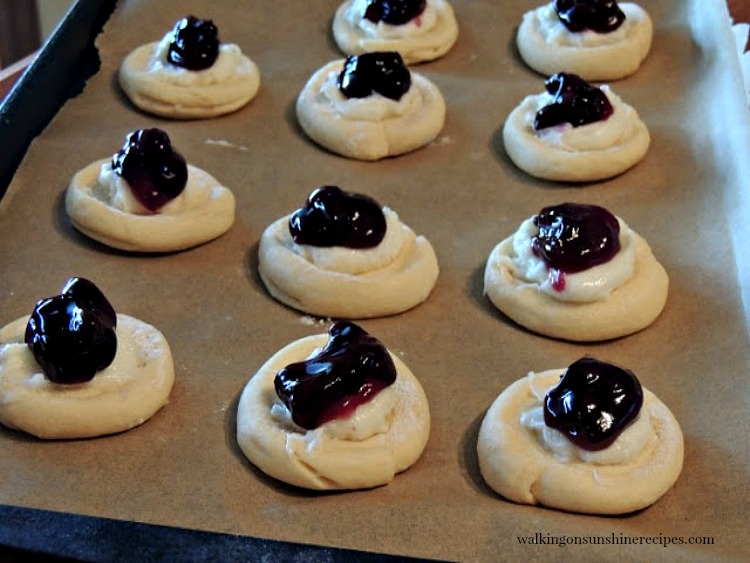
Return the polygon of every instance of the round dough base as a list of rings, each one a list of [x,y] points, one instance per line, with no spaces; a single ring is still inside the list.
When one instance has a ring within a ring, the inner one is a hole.
[[[357,275],[323,270],[296,254],[283,241],[287,238],[289,215],[274,222],[264,232],[259,243],[259,274],[269,293],[277,300],[297,310],[321,317],[355,319],[379,317],[401,313],[418,305],[427,299],[437,280],[439,269],[435,252],[428,240],[408,229],[403,251],[389,266],[369,273]]]
[[[647,126],[638,119],[633,133],[614,146],[603,150],[572,151],[554,147],[541,140],[527,128],[524,111],[520,104],[510,113],[503,127],[503,139],[506,152],[516,166],[532,176],[547,180],[565,182],[593,182],[613,177],[623,173],[640,162],[647,153],[651,141]]]
[[[205,204],[177,213],[140,215],[125,212],[107,205],[92,194],[92,190],[97,181],[100,169],[106,159],[92,163],[74,175],[67,190],[65,202],[67,214],[75,228],[91,238],[111,247],[127,251],[144,252],[172,252],[187,249],[209,241],[222,235],[233,225],[235,216],[235,198],[231,191],[220,185],[216,179],[201,169],[188,165],[189,180],[211,187],[210,197]]]
[[[105,369],[87,383],[72,385],[56,384],[51,382],[32,386],[6,372],[5,362],[0,362],[0,423],[10,428],[19,430],[44,439],[71,439],[88,438],[126,431],[145,422],[166,404],[174,382],[173,362],[170,348],[164,336],[153,326],[127,315],[117,314],[118,356],[126,346],[134,350],[129,364],[116,357],[113,363],[122,374],[114,386],[101,382]],[[0,329],[0,344],[17,343],[25,347],[24,338],[28,317],[23,317]],[[19,374],[25,379],[36,373],[42,373],[30,351],[26,348],[35,369],[30,373]]]
[[[502,312],[515,322],[539,334],[560,339],[585,342],[606,340],[629,335],[645,328],[655,321],[665,306],[669,281],[666,272],[653,255],[647,242],[632,230],[635,255],[633,277],[605,300],[588,303],[562,302],[538,290],[537,283],[525,282],[514,277],[511,257],[513,252],[512,237],[505,239],[492,250],[485,269],[484,289],[491,302]]]
[[[521,57],[530,68],[546,76],[562,71],[576,74],[588,81],[608,81],[621,79],[636,72],[650,51],[653,33],[653,24],[647,12],[633,3],[620,3],[620,7],[625,14],[627,19],[634,23],[632,30],[623,40],[614,43],[588,47],[571,46],[547,43],[536,25],[536,16],[531,12],[524,15],[516,36],[516,43]]]
[[[266,474],[289,484],[309,489],[326,490],[370,488],[386,484],[417,461],[425,447],[429,437],[430,427],[429,407],[422,387],[407,366],[394,355],[390,353],[397,370],[397,379],[393,384],[397,395],[394,418],[387,433],[376,435],[362,441],[335,440],[322,436],[308,437],[317,430],[305,433],[291,432],[271,417],[271,408],[276,399],[273,382],[276,374],[288,364],[306,359],[317,348],[324,347],[328,340],[327,333],[303,338],[291,343],[274,354],[248,382],[240,397],[237,416],[237,438],[239,446],[250,461]]]
[[[296,112],[300,126],[310,139],[334,153],[357,160],[373,161],[408,153],[424,146],[436,138],[444,126],[446,107],[442,94],[436,85],[418,73],[411,72],[411,88],[417,88],[421,95],[422,101],[420,109],[410,114],[380,121],[350,120],[342,117],[327,103],[318,101],[321,87],[331,72],[339,72],[343,69],[344,58],[327,64],[313,74],[303,88],[296,101]]]
[[[515,382],[499,395],[488,410],[480,428],[477,448],[480,471],[487,484],[506,499],[523,504],[539,504],[567,511],[594,514],[623,514],[644,508],[657,501],[676,481],[682,469],[684,453],[683,436],[679,425],[669,409],[652,393],[644,388],[644,401],[640,416],[648,416],[655,434],[641,453],[629,463],[620,465],[596,465],[579,462],[564,463],[556,460],[538,441],[533,431],[520,425],[520,414],[539,401],[532,392],[527,377]],[[556,385],[564,369],[547,370],[537,375],[551,386]]]
[[[118,74],[118,80],[121,87],[133,104],[145,112],[163,117],[175,119],[199,119],[216,117],[236,111],[251,101],[258,92],[260,84],[260,73],[255,63],[247,59],[253,71],[230,81],[207,85],[192,85],[188,87],[176,85],[160,79],[158,73],[148,72],[148,63],[158,43],[154,42],[138,47],[125,57],[121,65]]]
[[[341,51],[348,55],[359,55],[365,53],[384,51],[398,51],[406,64],[413,64],[431,61],[441,57],[447,53],[455,43],[458,37],[458,25],[451,5],[446,1],[440,3],[437,13],[438,20],[435,27],[430,34],[401,38],[386,38],[368,37],[358,28],[350,24],[345,17],[354,0],[347,0],[339,6],[335,13],[332,24],[332,30],[335,42]]]

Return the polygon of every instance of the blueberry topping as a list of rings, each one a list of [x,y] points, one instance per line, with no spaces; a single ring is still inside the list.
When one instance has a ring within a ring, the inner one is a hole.
[[[639,381],[631,371],[587,356],[570,365],[558,384],[546,394],[544,405],[544,418],[547,426],[558,430],[577,446],[590,451],[598,451],[610,446],[628,425],[637,417],[643,403],[643,392]]]
[[[617,218],[607,210],[599,206],[573,203],[564,203],[559,205],[543,208],[534,218],[534,223],[539,229],[538,234],[532,237],[532,251],[542,259],[549,268],[568,273],[579,272],[611,260],[620,249],[619,235],[620,227]]]
[[[364,98],[376,92],[390,99],[397,101],[409,90],[411,83],[411,76],[399,52],[375,52],[347,57],[344,67],[338,78],[338,85],[341,92],[348,98]]]
[[[150,211],[156,212],[167,203],[181,194],[187,183],[188,173],[186,161],[179,153],[173,150],[167,133],[157,128],[138,130],[129,134],[123,148],[113,156],[112,165],[113,171],[125,179],[136,199]]]
[[[609,33],[619,28],[626,18],[615,0],[555,0],[555,8],[559,18],[569,31],[578,32],[589,30],[599,33]]]
[[[105,369],[114,359],[117,348],[116,328],[117,318],[113,307],[99,289],[89,280],[82,278],[70,278],[59,295],[38,301],[26,327],[25,340],[40,367],[51,381],[62,384],[74,384],[90,381],[98,371]]]
[[[360,405],[374,398],[380,391],[394,382],[396,378],[396,368],[386,348],[376,339],[352,322],[339,321],[329,327],[329,341],[321,351],[310,359],[286,366],[275,376],[274,385],[276,393],[290,411],[294,422],[302,428],[313,429],[333,419],[346,418]]]
[[[538,130],[566,123],[576,127],[599,121],[604,121],[612,114],[614,110],[605,93],[600,89],[588,83],[575,74],[563,73],[558,73],[548,78],[545,82],[545,87],[548,93],[554,96],[552,102],[538,111],[535,116],[534,129]]]
[[[218,57],[220,43],[217,28],[211,20],[202,20],[191,15],[177,21],[172,31],[172,39],[170,43],[167,58],[169,62],[179,67],[194,71],[204,70],[211,67]]]
[[[296,243],[322,247],[340,246],[357,249],[372,248],[378,245],[386,234],[386,221],[380,204],[370,197],[365,195],[346,192],[335,186],[323,186],[313,191],[308,197],[305,206],[297,211],[289,218],[289,232]]]
[[[368,4],[364,16],[368,20],[374,23],[382,22],[392,25],[401,25],[407,23],[416,17],[422,14],[426,6],[426,0],[368,0]]]

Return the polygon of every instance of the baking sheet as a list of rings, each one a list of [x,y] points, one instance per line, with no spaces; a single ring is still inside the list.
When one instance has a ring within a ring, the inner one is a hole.
[[[747,558],[748,404],[748,333],[742,305],[742,230],[746,224],[747,118],[735,59],[726,7],[721,1],[666,1],[647,6],[657,26],[653,50],[639,73],[612,86],[641,113],[653,136],[646,160],[619,178],[587,186],[556,185],[532,179],[515,169],[503,152],[499,133],[505,117],[526,94],[541,91],[542,79],[519,62],[512,36],[523,13],[538,2],[453,1],[462,35],[447,57],[417,68],[442,88],[448,107],[447,125],[435,144],[409,155],[375,163],[354,162],[326,153],[304,138],[294,120],[293,100],[310,74],[329,60],[340,57],[327,31],[338,1],[264,3],[249,1],[159,3],[121,0],[99,41],[103,66],[79,97],[69,102],[32,146],[0,206],[1,322],[29,314],[36,300],[55,293],[71,274],[88,277],[100,285],[118,310],[154,324],[169,338],[178,377],[170,404],[145,425],[124,434],[94,440],[45,443],[11,431],[0,430],[0,503],[204,530],[389,553],[459,560],[553,557],[651,559]],[[285,308],[268,297],[257,276],[257,243],[264,226],[301,205],[310,189],[329,182],[374,196],[434,244],[441,267],[439,282],[427,303],[402,315],[360,323],[405,360],[422,382],[432,408],[431,438],[422,459],[388,486],[369,491],[324,494],[301,491],[265,478],[244,459],[234,440],[235,406],[244,383],[272,353],[295,338],[325,330],[327,323]],[[475,450],[477,430],[487,406],[507,385],[530,370],[564,367],[587,352],[630,368],[673,410],[686,436],[686,463],[678,483],[653,507],[618,519],[578,515],[508,503],[487,489],[478,473]],[[651,328],[627,338],[594,345],[571,344],[533,335],[507,321],[482,297],[483,264],[491,248],[540,207],[570,200],[605,205],[646,238],[671,277],[667,309]],[[164,127],[187,160],[217,176],[238,197],[237,221],[223,238],[185,253],[139,257],[108,250],[73,231],[65,216],[61,197],[73,172],[118,150],[129,130],[152,126]],[[157,39],[187,12],[214,19],[224,41],[236,42],[260,67],[263,80],[258,98],[240,112],[210,121],[174,122],[143,115],[125,100],[113,80],[119,62],[134,46]],[[518,537],[548,537],[712,538],[714,545],[522,545]]]

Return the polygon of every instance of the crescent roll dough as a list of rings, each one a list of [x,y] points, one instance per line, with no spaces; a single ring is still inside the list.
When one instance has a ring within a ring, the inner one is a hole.
[[[63,439],[86,438],[121,432],[142,424],[166,404],[174,381],[173,361],[169,346],[163,335],[151,325],[127,315],[118,314],[116,333],[118,344],[115,360],[89,382],[69,385],[55,383],[46,378],[24,340],[24,336],[28,317],[21,318],[0,329],[0,423],[8,427],[20,430],[44,439]]]
[[[600,87],[614,108],[614,112],[609,118],[574,128],[568,124],[537,130],[533,126],[536,113],[553,99],[548,93],[528,96],[510,113],[503,127],[503,139],[506,152],[516,166],[535,177],[555,181],[582,182],[598,181],[621,174],[640,162],[647,152],[650,142],[650,136],[647,128],[633,107],[625,103],[607,86]]]
[[[653,33],[653,24],[647,12],[634,3],[620,3],[619,7],[627,17],[618,29],[609,33],[597,33],[593,31],[570,32],[559,19],[552,2],[524,14],[515,39],[522,59],[533,69],[547,76],[562,71],[576,74],[589,81],[607,81],[621,79],[636,72],[650,50]]]
[[[352,159],[372,161],[413,151],[433,141],[443,128],[446,111],[444,99],[437,86],[420,74],[411,71],[411,87],[398,102],[377,94],[358,99],[348,99],[331,85],[334,76],[343,70],[345,59],[330,62],[314,73],[303,88],[296,101],[296,111],[300,126],[309,138],[330,151]]]
[[[290,484],[305,488],[322,490],[370,488],[386,484],[398,473],[413,465],[420,456],[428,440],[430,428],[429,406],[421,385],[406,365],[394,355],[390,353],[397,370],[397,380],[380,394],[392,389],[395,396],[394,406],[390,414],[386,414],[387,430],[361,440],[333,438],[324,430],[327,423],[313,430],[295,428],[272,415],[273,405],[282,406],[274,391],[274,380],[276,373],[289,364],[307,359],[315,350],[326,345],[328,335],[322,334],[303,338],[291,343],[274,354],[248,382],[240,397],[237,416],[237,439],[240,447],[249,460],[266,474]]]
[[[397,222],[397,227],[403,230],[403,243],[394,258],[386,265],[373,270],[355,274],[325,269],[316,265],[294,250],[294,244],[288,229],[289,215],[272,223],[263,233],[259,247],[259,273],[270,294],[279,301],[295,309],[322,317],[339,318],[365,318],[385,316],[403,312],[425,301],[435,285],[439,271],[436,254],[426,237],[416,235],[408,226]]]
[[[651,392],[643,387],[644,400],[639,416],[645,424],[649,436],[642,448],[626,461],[610,464],[560,460],[541,444],[535,432],[521,423],[521,414],[531,408],[542,408],[542,401],[534,391],[533,385],[548,389],[556,385],[565,369],[553,369],[528,376],[515,382],[499,395],[488,410],[480,428],[477,447],[480,471],[487,484],[506,499],[522,504],[539,504],[567,511],[597,514],[623,514],[644,508],[655,502],[675,483],[682,469],[684,450],[682,431],[672,412]]]
[[[407,64],[414,64],[434,60],[448,52],[458,39],[458,25],[451,5],[445,0],[427,0],[425,11],[413,21],[400,25],[392,25],[382,22],[374,23],[362,17],[362,1],[345,0],[336,11],[332,23],[333,36],[339,48],[347,55],[358,55],[364,53],[382,51],[398,51]]]
[[[590,301],[581,300],[573,301],[558,299],[552,294],[541,290],[541,284],[523,278],[519,272],[518,258],[513,243],[513,236],[506,238],[493,249],[486,264],[484,283],[485,292],[492,303],[513,321],[537,333],[556,338],[574,341],[596,341],[616,338],[636,332],[646,327],[656,320],[666,303],[669,280],[664,269],[654,256],[647,242],[639,235],[626,226],[624,230],[630,240],[633,254],[632,271],[622,284],[615,288],[607,295],[592,297]],[[610,277],[606,271],[602,271],[601,280]],[[607,268],[607,263],[596,268]]]
[[[74,175],[66,192],[66,210],[71,221],[77,229],[93,239],[111,247],[123,250],[141,252],[169,252],[183,250],[209,241],[225,233],[232,226],[235,216],[235,199],[231,191],[224,187],[212,176],[199,168],[188,165],[188,183],[180,197],[181,207],[173,212],[163,211],[145,214],[131,213],[110,205],[98,191],[98,181],[101,168],[110,161],[103,159],[89,165]]]
[[[210,118],[233,112],[250,102],[258,92],[260,84],[260,73],[254,62],[242,54],[236,45],[221,44],[219,57],[212,67],[201,71],[193,71],[175,67],[165,69],[166,63],[154,65],[153,61],[162,43],[154,42],[137,47],[122,62],[118,75],[120,85],[132,103],[144,111],[159,116],[176,119],[191,119]]]

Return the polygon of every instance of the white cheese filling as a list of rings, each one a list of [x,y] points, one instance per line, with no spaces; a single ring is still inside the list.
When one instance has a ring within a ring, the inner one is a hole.
[[[396,213],[388,207],[383,207],[383,211],[386,221],[386,232],[384,238],[376,247],[361,249],[346,248],[342,246],[324,247],[302,244],[295,244],[289,235],[288,242],[293,252],[318,268],[329,271],[355,275],[374,272],[390,265],[401,253],[407,239],[406,230]]]
[[[345,14],[344,19],[366,37],[378,39],[404,39],[431,33],[438,23],[438,12],[443,9],[444,0],[427,0],[426,6],[423,12],[408,22],[398,25],[389,24],[382,21],[374,23],[364,17],[368,4],[368,0],[354,0]]]
[[[561,432],[545,425],[543,406],[545,397],[550,388],[541,385],[534,372],[530,372],[527,376],[530,388],[536,400],[533,404],[521,413],[520,418],[521,425],[534,433],[541,447],[552,454],[556,460],[562,463],[571,463],[582,462],[597,465],[618,465],[625,464],[637,458],[640,453],[646,446],[653,434],[648,418],[639,414],[622,432],[609,447],[596,451],[591,451],[581,448],[573,443]]]
[[[533,217],[524,221],[513,236],[513,253],[511,257],[513,269],[513,276],[526,282],[537,284],[540,291],[560,301],[588,303],[606,299],[611,293],[633,277],[635,262],[635,251],[631,231],[625,222],[618,218],[620,229],[619,241],[620,249],[611,260],[580,272],[564,274],[564,286],[562,290],[556,288],[555,277],[557,273],[552,271],[541,258],[535,254],[532,248],[532,237],[539,233],[539,229],[533,224]]]
[[[387,119],[396,118],[415,113],[422,106],[422,96],[418,88],[413,85],[402,96],[399,100],[393,100],[375,92],[363,98],[347,98],[340,90],[338,84],[339,71],[335,71],[330,73],[321,86],[319,94],[320,101],[330,106],[336,115],[349,120],[378,122]]]

